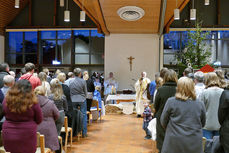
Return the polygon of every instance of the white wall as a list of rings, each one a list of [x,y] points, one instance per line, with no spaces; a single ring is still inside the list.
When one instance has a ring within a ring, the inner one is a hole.
[[[118,90],[127,89],[133,89],[135,82],[140,76],[141,71],[146,71],[148,75],[147,76],[153,81],[155,73],[159,71],[159,36],[151,34],[111,34],[105,37],[105,78],[108,76],[109,72],[113,72],[114,76],[117,80],[119,84]],[[135,57],[134,58],[132,71],[130,71],[130,64],[127,58],[131,56]]]
[[[4,36],[1,36],[0,34],[0,63],[4,62],[4,51],[5,53],[4,48],[5,44],[5,40]]]

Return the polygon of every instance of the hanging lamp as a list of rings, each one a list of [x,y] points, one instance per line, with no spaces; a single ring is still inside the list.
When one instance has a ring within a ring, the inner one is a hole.
[[[15,0],[15,8],[19,8],[20,0]]]
[[[66,10],[64,12],[64,21],[66,22],[70,22],[70,11],[68,9],[68,0],[65,1],[67,1],[66,4],[67,2],[66,6]]]
[[[196,20],[196,9],[194,9],[194,0],[192,0],[192,9],[190,9],[190,20]]]
[[[180,11],[177,7],[177,0],[176,1],[176,9],[174,9],[174,20],[179,20],[180,18]]]

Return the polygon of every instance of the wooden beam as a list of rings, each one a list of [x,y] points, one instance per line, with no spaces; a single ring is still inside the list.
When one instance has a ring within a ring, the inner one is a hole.
[[[33,1],[29,0],[29,25],[32,26],[32,2]]]
[[[166,33],[170,32],[169,31],[169,28],[172,23],[173,23],[174,19],[174,15],[172,15],[172,16],[168,22],[166,23],[165,28]],[[178,8],[179,8],[180,12],[181,13],[184,8],[188,3],[190,0],[184,0]]]
[[[220,0],[217,0],[217,25],[220,25],[221,24],[221,20],[220,7]]]
[[[56,21],[57,7],[57,0],[54,0],[54,11],[53,22],[53,26],[56,26]]]
[[[99,23],[96,19],[90,12],[89,10],[88,12],[88,9],[84,7],[80,1],[78,0],[73,0],[81,9],[85,11],[87,15],[96,25],[98,29],[98,32],[101,33],[102,33],[101,27]]]
[[[107,28],[106,25],[102,11],[101,7],[100,2],[99,0],[93,0],[93,4],[96,12],[97,14],[98,19],[101,26],[102,30],[103,31],[105,35],[109,35],[110,33]]]

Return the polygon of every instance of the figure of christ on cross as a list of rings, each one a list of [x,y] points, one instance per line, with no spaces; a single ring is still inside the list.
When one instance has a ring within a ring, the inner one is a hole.
[[[132,71],[132,66],[133,62],[132,62],[135,58],[131,56],[129,57],[128,58],[130,66],[130,71]]]

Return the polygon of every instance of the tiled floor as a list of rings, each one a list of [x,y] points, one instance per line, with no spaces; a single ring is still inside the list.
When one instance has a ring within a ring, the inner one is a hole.
[[[138,118],[134,115],[106,115],[103,119],[102,123],[98,122],[99,123],[92,123],[88,128],[88,138],[81,138],[80,141],[74,141],[71,151],[69,147],[68,152],[71,153],[156,153],[154,147],[155,143],[150,140],[144,140],[145,133],[142,129],[142,118]]]

